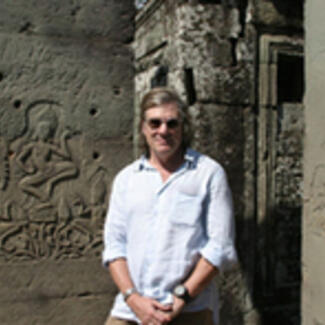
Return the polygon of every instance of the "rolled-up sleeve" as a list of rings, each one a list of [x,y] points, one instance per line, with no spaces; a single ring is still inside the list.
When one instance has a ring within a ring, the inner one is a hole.
[[[206,245],[202,248],[200,252],[202,256],[219,269],[219,271],[223,272],[233,267],[237,262],[237,255],[235,247],[235,227],[233,213],[233,204],[232,197],[225,172],[221,167],[220,170],[214,175],[209,188],[209,192],[207,200],[206,213],[206,232],[208,239]]]
[[[126,222],[127,214],[124,209],[125,205],[125,200],[124,200],[126,184],[125,178],[122,174],[118,174],[115,179],[113,183],[111,195],[109,203],[108,214],[107,212],[104,228],[104,249],[102,255],[102,261],[103,265],[107,267],[110,262],[118,258],[125,257],[126,255]]]

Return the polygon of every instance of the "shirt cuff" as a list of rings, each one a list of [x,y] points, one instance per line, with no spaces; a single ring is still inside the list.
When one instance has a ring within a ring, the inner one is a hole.
[[[213,244],[214,243],[208,243],[207,245],[200,250],[200,254],[206,259],[213,265],[218,268],[221,273],[222,273],[230,269],[236,265],[238,260],[236,251],[234,246],[231,242],[227,245],[222,246]]]
[[[108,267],[109,263],[119,258],[126,258],[126,252],[120,249],[105,249],[102,254],[102,264],[104,267]]]

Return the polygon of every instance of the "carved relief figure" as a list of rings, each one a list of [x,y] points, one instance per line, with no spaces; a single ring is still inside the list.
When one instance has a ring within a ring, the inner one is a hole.
[[[31,104],[26,108],[25,131],[23,136],[8,143],[0,137],[0,259],[9,262],[28,260],[78,258],[82,256],[99,256],[102,248],[102,225],[104,221],[107,191],[107,170],[96,160],[87,160],[83,167],[79,159],[85,156],[80,145],[80,137],[74,137],[74,149],[77,153],[73,157],[68,144],[68,138],[77,134],[63,126],[60,120],[61,115],[58,104],[45,100],[40,100]]]
[[[56,113],[50,108],[46,108],[37,116],[35,125],[30,125],[32,129],[31,142],[24,146],[17,156],[17,163],[20,167],[27,175],[19,183],[19,187],[24,191],[36,197],[43,202],[49,200],[55,184],[65,179],[76,176],[78,171],[71,158],[71,154],[67,145],[67,139],[70,135],[67,129],[61,135],[59,145],[53,142],[58,123]]]

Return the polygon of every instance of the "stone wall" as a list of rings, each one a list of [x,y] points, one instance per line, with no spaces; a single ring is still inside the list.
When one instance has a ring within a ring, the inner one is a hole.
[[[1,291],[0,324],[102,324],[109,310],[115,289],[101,264],[102,226],[106,209],[110,183],[115,173],[132,158],[131,129],[133,114],[133,60],[130,46],[133,36],[133,1],[79,0],[75,1],[3,0],[0,4],[0,283]]]
[[[136,59],[135,100],[135,126],[138,122],[138,107],[141,96],[150,88],[159,85],[168,85],[175,88],[188,103],[195,128],[194,147],[216,159],[226,168],[235,199],[238,250],[240,257],[240,267],[221,280],[221,324],[299,324],[300,213],[296,213],[301,207],[301,189],[302,173],[301,169],[302,141],[301,136],[304,126],[301,101],[303,90],[295,97],[284,94],[291,94],[289,85],[295,86],[294,79],[301,85],[303,77],[283,68],[298,65],[301,73],[303,40],[302,1],[254,0],[236,1],[162,0],[149,0],[136,16],[136,35],[134,46]],[[291,174],[288,168],[283,169],[287,161],[298,161]],[[293,156],[284,149],[293,143],[298,150]],[[293,230],[298,232],[298,236],[290,236],[283,246],[280,241]],[[294,204],[284,200],[288,191]],[[291,184],[282,191],[282,185],[287,184],[289,179]],[[292,120],[298,121],[295,127],[291,128]],[[135,142],[137,145],[137,128],[135,128]],[[289,284],[290,289],[284,289],[285,282]],[[298,141],[293,140],[298,133]],[[135,153],[139,153],[135,144]],[[282,295],[282,301],[277,300]]]
[[[303,258],[302,315],[304,325],[320,325],[325,324],[325,312],[324,308],[325,294],[325,283],[324,279],[325,267],[325,252],[324,248],[325,232],[325,205],[324,184],[325,176],[324,125],[325,119],[323,103],[324,103],[325,67],[324,46],[325,48],[324,23],[325,3],[320,0],[312,1],[308,0],[306,3],[306,75],[307,87],[305,104],[306,104],[305,118],[306,120],[305,143],[304,158],[304,207]]]

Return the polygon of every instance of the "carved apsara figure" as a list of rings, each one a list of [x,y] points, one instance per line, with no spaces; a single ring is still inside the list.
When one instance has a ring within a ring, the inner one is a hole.
[[[55,185],[62,180],[76,176],[78,171],[71,158],[71,154],[68,147],[67,142],[70,133],[67,129],[62,133],[59,145],[53,142],[55,132],[56,132],[58,122],[55,114],[52,109],[48,108],[42,111],[34,121],[35,125],[31,125],[32,127],[31,142],[24,146],[17,156],[17,163],[20,167],[27,175],[19,183],[19,187],[24,191],[36,197],[43,202],[49,200]]]

